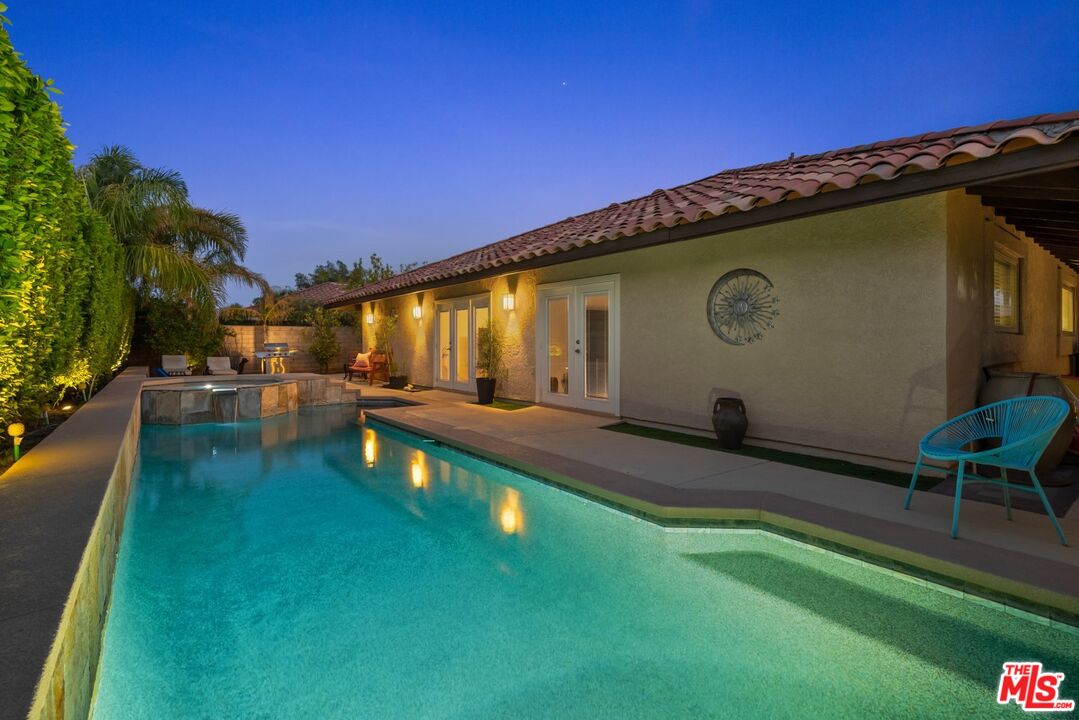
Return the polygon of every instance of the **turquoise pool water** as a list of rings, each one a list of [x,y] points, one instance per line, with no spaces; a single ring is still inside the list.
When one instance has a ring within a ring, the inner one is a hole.
[[[94,705],[96,720],[139,718],[845,718],[955,718],[1022,717],[1018,707],[995,705],[994,692],[1003,661],[1040,659],[1050,670],[1066,672],[1063,697],[1079,699],[1079,636],[906,581],[767,534],[724,531],[673,533],[443,447],[372,423],[360,428],[353,410],[323,408],[235,425],[144,426],[137,480],[121,549]]]

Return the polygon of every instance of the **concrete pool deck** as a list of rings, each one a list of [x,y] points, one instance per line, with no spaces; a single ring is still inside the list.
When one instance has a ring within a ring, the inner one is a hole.
[[[665,524],[757,524],[844,551],[867,556],[871,561],[1019,609],[1034,612],[1073,626],[1079,624],[1079,548],[1060,546],[1047,516],[1016,510],[1012,521],[1007,521],[1002,507],[964,499],[958,541],[949,537],[953,498],[929,492],[917,492],[910,511],[902,510],[905,488],[780,463],[604,430],[615,418],[540,406],[509,411],[476,405],[469,394],[433,390],[413,394],[356,384],[366,397],[395,396],[423,405],[368,409],[368,416],[539,476],[570,489],[599,498]],[[1072,544],[1079,543],[1079,504],[1059,519]]]

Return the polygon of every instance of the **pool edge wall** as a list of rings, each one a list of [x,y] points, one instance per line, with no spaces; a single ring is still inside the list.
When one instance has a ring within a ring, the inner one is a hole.
[[[147,368],[128,368],[0,477],[0,574],[0,601],[22,614],[0,619],[0,645],[3,649],[4,680],[0,680],[0,718],[60,719],[88,717],[91,700],[138,445],[140,425],[138,398]]]

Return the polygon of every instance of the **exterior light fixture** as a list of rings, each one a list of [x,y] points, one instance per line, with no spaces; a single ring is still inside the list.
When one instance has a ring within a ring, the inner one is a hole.
[[[61,409],[64,411],[70,411],[74,409],[74,405],[70,404],[64,404]]]
[[[373,325],[375,321],[374,314],[372,313],[368,313],[365,317],[365,321],[367,325]]]
[[[412,317],[418,320],[422,318],[422,306],[415,306],[412,310]]]
[[[25,431],[25,427],[23,423],[16,422],[9,425],[7,431],[10,437],[12,437],[14,446],[13,451],[14,459],[18,460],[20,456],[20,445]]]
[[[514,310],[515,306],[515,295],[511,293],[503,294],[502,301],[502,306],[504,310],[509,311]]]

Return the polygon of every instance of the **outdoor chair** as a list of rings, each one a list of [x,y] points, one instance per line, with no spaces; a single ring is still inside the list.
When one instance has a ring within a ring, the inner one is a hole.
[[[364,377],[368,377],[371,370],[370,358],[373,353],[373,349],[365,353],[357,353],[352,363],[345,362],[344,367],[345,379],[349,381],[353,380],[354,375],[360,375]]]
[[[366,353],[357,353],[352,364],[345,364],[345,380],[352,381],[356,374],[368,380],[369,385],[373,385],[376,379],[388,380],[388,369],[385,356],[378,353],[372,348]]]
[[[191,374],[186,355],[163,355],[161,364],[162,370],[170,376],[186,376]]]
[[[1037,462],[1069,412],[1069,405],[1061,398],[1045,396],[1031,396],[1005,400],[981,407],[952,419],[928,433],[919,444],[919,454],[903,508],[909,509],[923,460],[944,463],[958,462],[951,534],[952,538],[957,537],[963,482],[988,482],[1001,486],[1008,520],[1012,519],[1009,490],[1037,493],[1062,544],[1067,545],[1066,539],[1035,471]],[[1000,468],[1000,478],[990,478],[968,472],[968,464],[977,463],[979,472],[984,467]],[[1007,473],[1009,469],[1025,471],[1029,474],[1032,486],[1009,482]],[[979,448],[987,439],[1000,441],[999,447]]]
[[[219,356],[215,357],[208,357],[206,364],[206,374],[211,375],[235,375],[239,372],[232,368],[229,357],[225,356]]]

